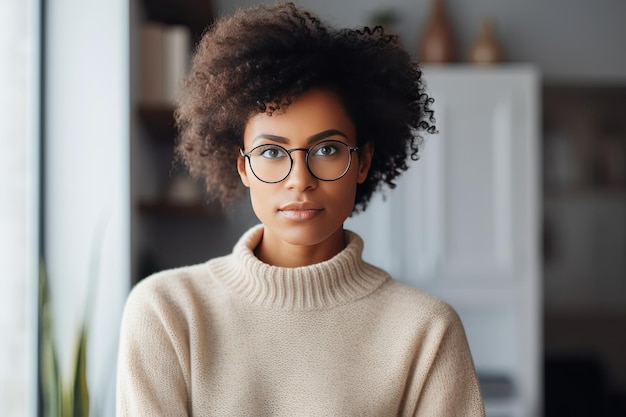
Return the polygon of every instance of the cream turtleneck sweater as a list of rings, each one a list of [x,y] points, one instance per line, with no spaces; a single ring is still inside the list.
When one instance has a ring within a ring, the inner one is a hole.
[[[141,281],[129,295],[123,317],[118,365],[117,416],[198,416],[332,416],[484,416],[483,405],[475,372],[462,324],[452,308],[431,296],[393,280],[383,271],[364,262],[361,257],[363,242],[356,234],[346,231],[347,248],[326,262],[300,268],[282,268],[261,263],[252,252],[262,237],[263,226],[256,226],[243,235],[231,254],[202,264],[161,272]]]

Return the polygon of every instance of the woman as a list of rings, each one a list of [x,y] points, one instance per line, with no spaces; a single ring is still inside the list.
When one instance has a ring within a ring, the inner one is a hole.
[[[195,53],[191,71],[175,114],[180,131],[177,153],[193,175],[204,178],[209,194],[226,204],[238,197],[246,186],[260,224],[244,234],[229,255],[197,265],[161,272],[142,281],[131,292],[124,312],[118,370],[118,416],[484,416],[479,387],[462,324],[453,309],[438,299],[393,280],[387,273],[361,260],[363,241],[354,233],[343,229],[344,220],[354,212],[365,209],[372,193],[383,185],[394,186],[394,179],[407,169],[406,159],[417,158],[421,132],[434,132],[431,103],[421,79],[421,71],[395,39],[380,29],[338,30],[322,24],[315,16],[289,3],[241,10],[217,22],[203,37]]]

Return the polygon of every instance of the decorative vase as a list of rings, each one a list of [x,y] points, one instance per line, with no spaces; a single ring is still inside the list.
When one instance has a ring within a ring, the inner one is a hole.
[[[491,64],[501,62],[504,56],[502,48],[495,34],[495,26],[493,20],[489,18],[485,18],[482,23],[480,32],[478,37],[471,47],[468,58],[470,62],[478,64]]]
[[[420,61],[426,63],[448,63],[454,61],[454,43],[452,29],[447,17],[445,4],[444,0],[433,0],[430,17],[427,23],[419,43]]]

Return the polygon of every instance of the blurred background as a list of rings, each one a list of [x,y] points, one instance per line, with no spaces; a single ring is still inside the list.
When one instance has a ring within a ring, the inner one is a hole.
[[[619,0],[361,0],[302,0],[297,3],[338,26],[382,25],[397,36],[409,52],[423,63],[425,81],[434,98],[439,135],[428,138],[421,160],[405,175],[396,190],[373,202],[371,209],[346,224],[366,237],[365,258],[390,270],[396,278],[436,294],[457,308],[464,322],[486,399],[488,416],[626,416],[626,55],[624,51],[626,3]],[[44,416],[55,390],[73,390],[75,378],[89,390],[91,415],[114,416],[116,360],[119,322],[127,292],[141,279],[159,269],[200,262],[229,251],[242,232],[257,222],[246,200],[226,212],[203,196],[200,186],[171,161],[174,138],[172,104],[180,78],[184,76],[194,44],[213,19],[258,2],[253,0],[139,0],[81,1],[0,0],[0,201],[0,416]]]

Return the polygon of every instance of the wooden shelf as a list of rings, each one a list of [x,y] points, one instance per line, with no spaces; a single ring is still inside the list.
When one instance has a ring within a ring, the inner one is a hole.
[[[591,185],[587,186],[559,187],[554,187],[544,188],[543,195],[546,200],[575,200],[573,201],[590,199],[599,200],[610,199],[621,200],[626,199],[626,186],[618,185],[598,185],[596,186]]]
[[[131,18],[130,45],[133,58],[130,62],[130,72],[134,93],[131,97],[131,221],[132,277],[144,277],[158,270],[187,264],[223,253],[227,248],[220,248],[220,242],[213,242],[212,236],[207,231],[221,226],[227,219],[227,212],[217,203],[208,202],[204,196],[204,189],[199,182],[196,192],[192,189],[176,192],[174,183],[182,173],[182,168],[175,156],[175,145],[178,134],[174,119],[175,106],[170,94],[162,94],[166,99],[151,102],[143,99],[142,90],[142,42],[144,25],[156,24],[182,26],[183,28],[162,28],[164,33],[170,30],[188,29],[191,36],[189,48],[189,53],[200,39],[201,35],[215,19],[215,2],[211,0],[139,0],[132,8]],[[172,241],[185,241],[185,248],[172,248]],[[175,58],[186,60],[186,55]],[[209,248],[207,253],[199,248]],[[150,69],[154,65],[149,65],[143,69]],[[154,194],[146,191],[153,190]]]
[[[161,104],[142,104],[138,106],[137,111],[138,118],[151,137],[162,139],[172,142],[177,133],[173,116],[174,110],[173,105]]]
[[[194,203],[183,203],[166,200],[144,200],[139,202],[138,207],[140,213],[144,215],[158,215],[172,217],[205,218],[210,219],[220,219],[224,217],[225,213],[222,207],[216,203],[204,203],[200,202]]]

